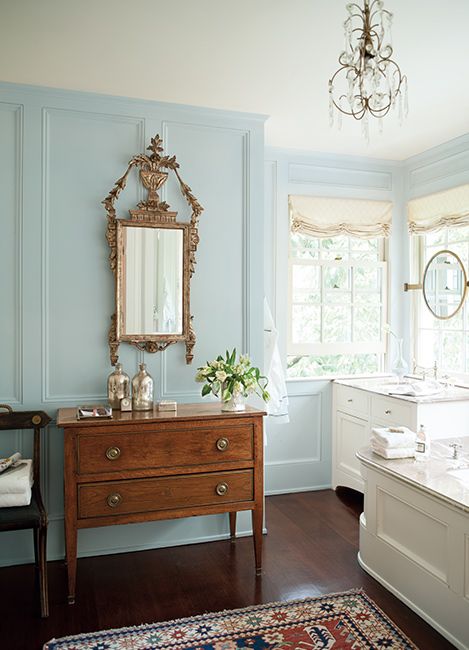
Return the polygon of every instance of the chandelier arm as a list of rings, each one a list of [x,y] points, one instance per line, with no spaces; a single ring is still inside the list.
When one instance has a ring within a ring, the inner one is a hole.
[[[356,3],[350,3],[350,7],[355,7],[359,12],[359,17],[363,17],[365,13],[365,11]]]

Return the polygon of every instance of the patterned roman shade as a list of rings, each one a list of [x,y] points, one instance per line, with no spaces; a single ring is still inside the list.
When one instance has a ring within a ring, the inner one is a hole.
[[[408,222],[409,232],[413,234],[420,234],[437,230],[444,227],[456,227],[469,226],[469,184],[465,184],[448,190],[411,200],[408,204]]]
[[[362,238],[387,237],[390,233],[392,218],[392,203],[387,201],[378,201],[370,200],[289,195],[289,207],[292,231],[316,237],[330,237],[344,234]]]

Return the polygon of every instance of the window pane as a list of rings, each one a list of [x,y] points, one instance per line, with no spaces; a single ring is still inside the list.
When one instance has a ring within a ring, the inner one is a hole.
[[[441,365],[446,370],[456,372],[464,372],[465,362],[463,356],[463,334],[460,332],[449,332],[443,331],[442,336],[442,350]]]
[[[291,234],[290,244],[292,257],[307,259],[319,259],[319,240],[316,238],[306,236],[298,233]]]
[[[326,355],[296,356],[292,355],[287,357],[287,374],[288,378],[333,375],[341,374],[343,375],[364,374],[378,372],[381,366],[380,355],[376,354],[351,354],[349,355]]]
[[[353,338],[354,342],[368,342],[366,341],[379,342],[381,339],[381,311],[380,307],[375,307],[367,306],[365,307],[356,307],[354,310],[354,331]]]
[[[446,233],[445,229],[441,229],[441,230],[429,233],[425,237],[425,246],[429,247],[430,246],[437,246],[440,248],[446,244]]]
[[[379,261],[379,239],[373,239],[367,240],[365,239],[351,238],[350,242],[351,248],[351,259],[355,260],[370,261]]]
[[[357,290],[362,290],[364,289],[372,291],[379,291],[381,283],[381,274],[380,269],[357,266],[353,266],[354,288]]]
[[[320,293],[320,269],[318,266],[306,265],[299,265],[292,265],[292,283],[294,289],[307,289],[314,293]]]
[[[339,306],[332,306],[324,305],[323,310],[323,342],[327,343],[334,342],[349,342],[351,339],[351,310],[349,307]]]
[[[307,305],[292,305],[292,339],[293,343],[315,343],[320,342],[320,317],[321,309],[319,306]]]
[[[347,266],[323,266],[324,282],[324,286],[326,290],[339,290],[346,291],[350,289],[350,268]]]
[[[439,353],[439,343],[440,333],[437,331],[427,330],[421,329],[419,333],[418,342],[418,364],[427,367],[433,367],[435,359],[441,368]]]

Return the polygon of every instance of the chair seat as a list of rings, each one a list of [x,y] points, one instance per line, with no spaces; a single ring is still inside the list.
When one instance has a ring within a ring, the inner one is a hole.
[[[35,528],[39,527],[41,523],[41,512],[33,491],[31,502],[28,506],[8,507],[4,507],[0,508],[0,530],[9,530]]]

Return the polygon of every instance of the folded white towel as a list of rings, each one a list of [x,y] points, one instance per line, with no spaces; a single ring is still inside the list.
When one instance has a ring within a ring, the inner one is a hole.
[[[30,491],[33,484],[33,473],[32,460],[28,459],[24,459],[15,466],[9,468],[0,474],[0,496],[12,494],[21,495]]]
[[[387,459],[394,459],[403,458],[414,457],[415,453],[415,447],[403,448],[391,448],[393,449],[383,447],[372,442],[371,447],[373,452]]]
[[[29,505],[31,501],[31,488],[27,488],[29,489],[20,494],[0,494],[0,508],[5,507],[15,507]]]
[[[399,427],[400,432],[384,427],[380,428],[372,428],[372,435],[381,446],[388,448],[394,448],[413,447],[415,443],[416,435],[415,433],[406,427]]]

